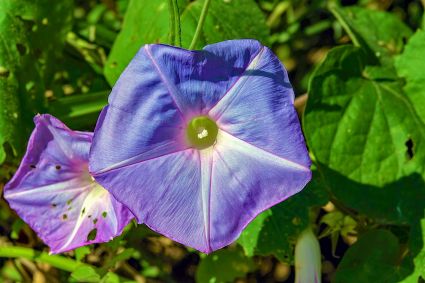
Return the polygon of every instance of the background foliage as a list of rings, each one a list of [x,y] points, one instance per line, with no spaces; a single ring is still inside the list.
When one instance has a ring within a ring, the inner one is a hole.
[[[143,226],[129,225],[123,235],[106,244],[88,246],[57,256],[48,256],[48,250],[29,227],[12,212],[4,200],[0,200],[0,281],[13,282],[294,282],[293,255],[294,245],[299,233],[312,223],[321,242],[323,282],[407,282],[412,283],[425,282],[425,213],[425,32],[424,1],[380,0],[213,0],[197,48],[206,44],[234,38],[255,38],[272,48],[288,69],[298,99],[296,105],[301,114],[304,132],[314,164],[314,179],[302,192],[258,216],[246,229],[234,245],[206,256],[158,235]],[[0,9],[0,192],[18,165],[33,126],[32,117],[39,112],[50,112],[75,129],[93,130],[99,110],[104,106],[111,87],[142,44],[149,43],[167,43],[169,39],[169,14],[166,0],[60,0],[1,0]],[[183,47],[189,47],[204,1],[179,0]],[[305,92],[309,98],[305,106]]]

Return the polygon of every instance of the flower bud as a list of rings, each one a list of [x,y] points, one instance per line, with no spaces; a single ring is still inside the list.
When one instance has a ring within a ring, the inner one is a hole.
[[[303,231],[300,235],[297,241],[295,249],[295,283],[321,283],[321,255],[320,246],[317,238],[310,227]]]

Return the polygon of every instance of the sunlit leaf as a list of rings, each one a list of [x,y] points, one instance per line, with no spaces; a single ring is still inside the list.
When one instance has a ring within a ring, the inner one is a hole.
[[[75,254],[75,257],[77,261],[82,261],[85,257],[86,255],[90,254],[91,251],[89,246],[83,246],[74,250]]]
[[[88,282],[86,283],[95,282],[99,282],[101,278],[100,276],[93,267],[87,266],[80,266],[82,267],[77,267],[77,269],[71,273],[71,278],[75,280],[77,281],[75,282]]]
[[[100,283],[120,283],[120,281],[119,276],[113,273],[109,272],[100,280]]]
[[[114,44],[105,67],[105,75],[109,83],[113,85],[121,73],[142,45],[152,43],[168,43],[169,19],[167,0],[159,0],[155,1],[147,0],[131,0],[125,18],[122,29]],[[261,11],[253,0],[216,0],[211,2],[205,24],[198,43],[195,49],[200,49],[205,45],[225,40],[241,38],[254,38],[261,41],[266,44],[269,30],[265,22],[265,18]],[[182,44],[184,48],[188,48],[194,34],[201,12],[204,0],[199,0],[192,2],[185,0],[179,0],[179,10],[182,15],[181,20]]]
[[[168,0],[130,0],[121,31],[115,41],[107,61],[104,72],[109,83],[113,85],[121,73],[143,44],[152,43],[168,43],[168,35],[170,26],[169,19]],[[188,1],[186,0],[180,0],[178,1],[181,12],[183,11]]]
[[[386,12],[357,7],[340,8],[335,6],[331,6],[331,10],[348,34],[355,45],[361,46],[366,50],[384,62],[391,61],[391,57],[400,53],[403,49],[404,42],[411,36],[412,32],[406,24],[394,14]]]
[[[247,38],[254,38],[260,41],[264,44],[268,44],[269,29],[266,24],[265,17],[257,5],[253,0],[216,0],[211,2],[205,24],[201,35],[201,39],[198,43],[195,49],[199,49],[208,44],[219,42],[225,40]],[[196,27],[198,20],[200,16],[204,0],[197,0],[188,5],[182,16],[182,25],[183,47],[188,48]]]
[[[425,31],[419,29],[410,39],[405,47],[403,52],[396,60],[396,66],[398,74],[406,80],[406,84],[404,87],[404,91],[411,101],[414,101],[413,106],[421,119],[425,124],[425,72],[422,71],[425,64]]]
[[[423,179],[425,172],[425,126],[410,99],[404,94],[400,83],[389,69],[375,65],[371,59],[361,49],[351,46],[342,46],[334,49],[328,54],[327,58],[317,70],[310,83],[309,96],[304,118],[304,128],[309,147],[317,160],[319,170],[324,177],[325,184],[344,204],[374,218],[391,223],[406,223],[422,217],[425,204],[425,185]]]

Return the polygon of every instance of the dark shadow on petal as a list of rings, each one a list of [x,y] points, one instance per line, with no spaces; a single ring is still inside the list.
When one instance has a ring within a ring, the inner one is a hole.
[[[292,87],[288,79],[287,81],[284,80],[286,77],[283,71],[282,71],[275,73],[267,72],[259,70],[249,70],[242,76],[258,76],[265,77],[269,78],[273,80],[280,85],[284,86],[283,87],[291,89]]]

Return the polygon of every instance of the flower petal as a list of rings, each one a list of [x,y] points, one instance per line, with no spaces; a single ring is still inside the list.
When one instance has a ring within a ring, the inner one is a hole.
[[[245,226],[262,211],[300,191],[311,178],[311,171],[306,167],[267,152],[234,137],[220,130],[216,146],[200,151],[190,149],[109,171],[95,176],[100,183],[109,188],[111,192],[118,200],[126,203],[141,223],[145,223],[154,230],[174,240],[207,253],[229,244],[237,238]]]
[[[49,115],[39,115],[34,118],[36,127],[30,138],[27,151],[19,168],[12,180],[5,186],[4,191],[5,198],[22,219],[30,225],[44,242],[51,247],[51,253],[57,253],[73,249],[88,244],[108,241],[119,234],[132,217],[130,211],[117,201],[103,188],[94,181],[88,171],[88,155],[92,134],[72,131],[58,120]]]
[[[215,250],[227,245],[236,239],[247,224],[251,221],[261,212],[299,192],[308,182],[311,178],[311,172],[308,168],[258,148],[223,131],[220,131],[214,150],[211,186],[210,210],[211,218],[211,248]]]
[[[282,157],[296,162],[305,167],[309,167],[311,162],[305,144],[297,114],[293,105],[294,95],[287,73],[276,56],[265,46],[251,62],[245,73],[228,92],[209,112],[209,116],[216,120],[219,128],[253,145]]]
[[[176,113],[175,110],[171,111],[167,110],[164,113],[161,109],[167,108],[168,106],[161,105],[162,101],[158,101],[153,98],[152,101],[147,101],[146,104],[140,105],[140,110],[136,109],[131,113],[126,112],[119,109],[110,104],[104,108],[98,120],[92,145],[90,155],[96,158],[90,158],[90,170],[93,174],[97,174],[123,167],[147,160],[154,159],[167,154],[184,150],[188,147],[184,142],[184,130],[182,121]],[[141,123],[141,121],[146,121],[146,123]]]
[[[261,49],[260,42],[253,40],[235,40],[210,45],[199,51],[191,51],[165,45],[146,45],[142,47],[123,73],[115,85],[109,98],[109,104],[102,112],[97,125],[91,154],[97,158],[91,158],[90,165],[90,171],[96,174],[120,167],[126,166],[189,148],[185,141],[185,128],[192,117],[204,114],[226,93],[245,71],[250,62]]]
[[[133,165],[115,169],[95,176],[100,183],[108,187],[111,193],[120,201],[125,202],[140,222],[145,224],[154,230],[167,236],[174,240],[204,252],[210,252],[208,235],[210,180],[209,170],[212,166],[208,155],[200,158],[198,151],[193,149],[187,150],[167,155],[151,160],[144,161]],[[200,166],[203,161],[202,166],[206,171],[201,173]]]
[[[230,40],[206,46],[202,50],[196,51],[191,51],[164,45],[148,45],[144,48],[149,51],[151,58],[157,65],[163,75],[172,86],[170,88],[176,100],[180,100],[178,104],[181,112],[189,118],[195,115],[203,115],[225,95],[226,91],[231,88],[244,72],[249,64],[262,48],[261,44],[257,41],[253,40]]]

